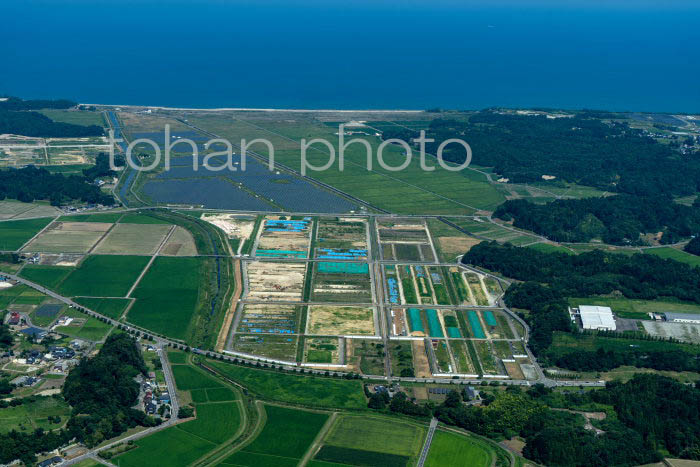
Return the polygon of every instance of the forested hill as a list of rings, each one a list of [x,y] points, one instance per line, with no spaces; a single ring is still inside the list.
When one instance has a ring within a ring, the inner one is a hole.
[[[617,291],[629,298],[654,299],[664,296],[700,303],[700,268],[690,266],[686,264],[654,255],[640,253],[629,256],[596,250],[575,255],[556,252],[546,253],[530,248],[518,247],[507,244],[502,245],[495,242],[483,242],[473,247],[463,256],[463,262],[498,272],[508,277],[522,281],[531,281],[543,283],[567,296],[588,296],[598,294],[607,294]]]
[[[568,297],[586,297],[598,295],[620,294],[628,298],[651,300],[663,297],[668,297],[700,303],[700,269],[673,260],[660,258],[654,255],[638,254],[631,256],[604,252],[597,250],[576,255],[569,255],[557,252],[547,253],[525,247],[483,242],[473,247],[462,257],[462,262],[500,273],[522,282],[511,285],[503,298],[509,307],[530,310],[526,318],[532,329],[529,344],[538,357],[546,358],[555,331],[573,332],[568,312]],[[587,352],[578,350],[561,357],[555,362],[557,366],[577,370],[608,370],[624,364],[633,366],[682,371],[700,371],[700,360],[687,354],[678,356],[670,352],[639,352],[631,349],[625,352],[597,355],[595,351]]]
[[[74,175],[68,176],[58,173],[53,174],[46,169],[29,166],[21,169],[12,168],[0,171],[0,200],[7,198],[16,199],[23,202],[31,202],[35,200],[49,200],[52,205],[59,206],[75,200],[93,204],[111,205],[115,203],[113,196],[106,194],[98,187],[90,182],[92,174],[80,176]]]
[[[32,111],[25,111],[3,110],[0,106],[0,134],[13,134],[34,137],[78,137],[101,136],[105,133],[102,127],[95,125],[86,126],[54,121],[48,117],[40,113]]]
[[[426,145],[426,151],[436,155],[438,145],[448,138],[461,138],[470,144],[473,154],[473,164],[494,168],[495,172],[515,183],[543,182],[542,175],[555,176],[557,180],[592,186],[607,191],[648,196],[663,194],[670,196],[693,194],[700,190],[700,154],[684,155],[668,146],[659,143],[639,130],[633,129],[623,122],[601,120],[599,113],[581,112],[570,118],[548,118],[543,115],[520,115],[490,111],[483,111],[470,116],[468,120],[437,119],[432,121],[425,135],[437,141]],[[400,138],[406,140],[419,136],[417,131],[399,128],[384,131],[383,138]],[[453,145],[447,148],[444,155],[446,159],[461,163],[464,159],[464,150]]]
[[[578,199],[557,200],[541,205],[534,204],[525,200],[510,200],[499,206],[494,213],[495,217],[508,221],[512,220],[515,227],[533,231],[555,241],[564,242],[587,242],[593,239],[602,239],[605,243],[616,244],[643,244],[640,234],[663,232],[660,243],[670,244],[700,233],[700,201],[696,201],[692,206],[681,205],[664,196],[648,197],[637,197],[629,195],[618,195],[609,197]]]
[[[7,97],[0,101],[0,110],[11,110],[15,111],[26,110],[55,109],[68,109],[76,106],[77,103],[66,99],[50,100],[26,100],[16,97]]]

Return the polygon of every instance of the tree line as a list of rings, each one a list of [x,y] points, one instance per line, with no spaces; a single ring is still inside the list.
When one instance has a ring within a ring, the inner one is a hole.
[[[432,119],[425,137],[435,139],[434,143],[426,143],[426,152],[436,154],[439,143],[450,138],[460,138],[468,142],[473,152],[473,164],[494,168],[494,172],[514,183],[544,182],[542,175],[557,177],[546,183],[557,184],[568,182],[595,187],[605,191],[642,196],[676,196],[696,194],[700,189],[700,155],[696,152],[684,158],[674,147],[659,143],[641,130],[631,128],[625,122],[603,120],[611,115],[582,111],[569,118],[548,118],[544,115],[518,115],[492,110],[486,110],[472,114],[466,119]],[[420,135],[417,131],[403,128],[385,129],[382,135],[384,139],[399,138],[407,141]],[[465,158],[464,149],[451,144],[444,152],[445,159],[461,164]]]
[[[68,109],[76,106],[78,103],[65,99],[56,99],[52,100],[42,99],[31,99],[27,100],[12,96],[5,96],[5,100],[0,101],[0,110],[24,111],[27,110],[54,109]]]
[[[663,233],[659,241],[663,244],[672,244],[690,236],[700,234],[700,197],[691,207],[676,203],[670,198],[662,196],[650,197],[640,197],[622,194],[618,196],[577,199],[561,199],[542,204],[535,204],[523,199],[506,201],[496,209],[493,216],[506,221],[512,221],[515,227],[532,231],[558,242],[588,242],[594,239],[602,239],[605,243],[621,245],[628,244],[637,245],[646,244],[641,236],[648,233]]]
[[[115,201],[112,195],[106,194],[98,187],[91,183],[91,177],[96,174],[89,170],[88,176],[72,175],[66,175],[59,173],[52,173],[45,169],[32,166],[28,166],[20,169],[11,168],[4,170],[0,170],[0,201],[6,198],[15,199],[24,202],[31,202],[35,200],[49,200],[53,206],[59,206],[75,200],[93,204],[113,205]]]
[[[54,121],[48,117],[38,112],[32,111],[24,111],[4,110],[0,108],[0,134],[12,134],[33,137],[81,137],[100,136],[104,135],[104,130],[101,126],[93,125],[86,126]]]
[[[621,365],[629,365],[665,370],[683,371],[697,369],[700,363],[695,355],[671,357],[660,352],[643,351],[633,348],[606,352],[598,362],[585,362],[585,358],[594,359],[595,354],[578,351],[563,355],[554,355],[548,351],[552,343],[555,331],[574,332],[568,311],[567,297],[586,297],[616,293],[628,298],[650,300],[666,297],[700,303],[700,269],[672,260],[651,255],[637,254],[630,256],[596,250],[576,255],[554,252],[548,253],[529,248],[491,242],[483,242],[474,246],[462,257],[462,262],[497,272],[522,282],[511,284],[503,298],[509,307],[530,310],[525,318],[531,327],[529,344],[534,353],[545,362],[549,360],[558,366],[578,371],[592,369],[599,371],[609,370]]]

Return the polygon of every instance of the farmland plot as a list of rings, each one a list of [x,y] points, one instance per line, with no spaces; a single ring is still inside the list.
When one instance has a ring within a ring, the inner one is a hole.
[[[368,252],[367,248],[367,223],[365,219],[345,218],[322,218],[319,222],[316,238],[316,246],[315,257],[319,259],[341,259],[358,260],[367,259]]]
[[[285,334],[294,334],[298,332],[300,313],[299,306],[289,305],[244,304],[243,309],[237,332],[244,333]]]
[[[287,336],[264,334],[235,334],[233,342],[233,350],[242,353],[291,362],[296,360],[298,340],[297,335]]]
[[[304,337],[304,360],[306,363],[323,364],[338,364],[340,361],[340,357],[342,350],[340,347],[340,340],[336,337]]]
[[[165,224],[126,224],[118,223],[114,227],[100,243],[95,250],[96,253],[105,254],[121,254],[144,255],[153,255],[173,226]]]
[[[252,443],[245,445],[242,450],[235,453],[223,461],[222,465],[251,466],[251,467],[279,465],[284,466],[295,466],[303,456],[327,420],[328,414],[318,413],[269,405],[265,405],[265,410],[267,417],[264,427]]]
[[[315,272],[313,277],[312,296],[312,301],[329,302],[366,303],[372,303],[370,278],[368,264],[364,263],[332,262],[317,262],[315,266]]]
[[[0,223],[0,249],[4,250],[13,251],[18,249],[51,222],[51,218],[42,218],[40,219],[32,219],[13,221],[9,221]]]
[[[306,263],[274,262],[257,261],[245,263],[249,285],[249,292],[246,298],[257,300],[286,301],[301,301],[306,267]]]
[[[258,257],[287,258],[307,259],[309,257],[310,239],[313,218],[306,217],[302,219],[290,219],[280,216],[267,216],[264,221],[261,232],[254,255]]]
[[[308,316],[306,333],[320,335],[375,335],[374,320],[374,308],[366,307],[340,306],[313,305],[308,307]]]
[[[425,222],[421,220],[409,219],[379,219],[377,229],[379,239],[383,254],[385,260],[434,262],[436,259],[432,250],[430,235]]]
[[[103,236],[113,225],[109,223],[96,222],[92,223],[76,222],[55,222],[25,247],[23,251],[30,252],[65,253],[87,253]]]

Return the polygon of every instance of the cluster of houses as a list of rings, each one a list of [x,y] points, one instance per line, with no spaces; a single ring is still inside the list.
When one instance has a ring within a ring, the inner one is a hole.
[[[148,378],[142,378],[140,382],[142,396],[141,400],[144,412],[150,415],[160,414],[163,418],[168,418],[171,416],[170,411],[171,398],[167,390],[161,392],[160,389],[155,381],[155,374],[151,372],[148,376]],[[163,409],[160,407],[166,407]]]

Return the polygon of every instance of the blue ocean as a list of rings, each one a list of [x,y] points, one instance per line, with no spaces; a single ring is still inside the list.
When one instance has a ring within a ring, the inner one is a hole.
[[[30,98],[67,97],[84,103],[133,104],[187,107],[330,108],[475,109],[493,106],[571,108],[700,113],[700,1],[595,0],[581,1],[457,1],[441,0],[367,1],[253,1],[231,0],[170,1],[90,0],[3,0],[0,6],[0,93]]]

